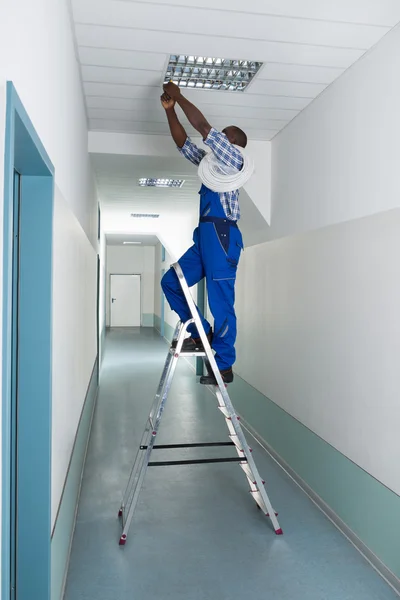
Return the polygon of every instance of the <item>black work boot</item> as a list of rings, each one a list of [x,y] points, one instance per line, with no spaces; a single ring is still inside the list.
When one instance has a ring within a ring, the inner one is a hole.
[[[228,369],[220,371],[221,376],[223,381],[225,384],[232,383],[234,378],[232,367]],[[217,382],[213,374],[213,373],[208,372],[210,373],[208,375],[204,375],[200,377],[200,384],[207,385],[217,385]]]
[[[185,339],[182,346],[181,352],[205,352],[204,347],[201,338],[194,338],[190,337]],[[207,336],[210,346],[212,342],[213,336],[212,328],[210,330]],[[177,340],[174,340],[170,346],[175,349],[177,346]]]

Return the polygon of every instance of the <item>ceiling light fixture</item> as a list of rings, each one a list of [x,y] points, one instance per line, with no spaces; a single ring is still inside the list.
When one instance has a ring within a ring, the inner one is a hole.
[[[125,241],[124,240],[123,245],[133,245],[142,244],[142,242],[138,241]]]
[[[184,183],[184,180],[177,179],[159,178],[140,178],[138,181],[139,186],[148,187],[161,187],[163,188],[168,187],[181,188]]]
[[[165,76],[164,83],[172,81],[181,87],[185,88],[208,89],[228,91],[244,91],[259,70],[263,63],[254,61],[182,55],[170,55],[169,62]]]
[[[136,218],[159,218],[159,214],[141,213],[131,213],[131,217]]]

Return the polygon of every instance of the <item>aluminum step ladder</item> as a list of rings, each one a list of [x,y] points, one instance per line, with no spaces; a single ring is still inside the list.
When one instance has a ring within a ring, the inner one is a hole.
[[[177,275],[189,307],[192,318],[185,323],[178,322],[174,335],[175,347],[171,346],[169,350],[158,387],[122,501],[118,515],[121,519],[123,531],[118,543],[123,547],[126,543],[128,533],[148,467],[226,462],[237,462],[245,473],[250,487],[250,492],[258,506],[271,521],[276,534],[280,535],[283,533],[277,518],[277,514],[272,507],[263,482],[260,476],[240,424],[240,417],[236,415],[235,411],[215,361],[214,356],[190,291],[179,264],[172,265]],[[215,390],[219,408],[225,418],[229,432],[230,441],[181,444],[156,445],[155,442],[179,357],[203,357],[209,372],[213,372],[217,383]],[[223,458],[212,458],[188,460],[150,461],[152,450],[203,447],[215,447],[218,446],[234,446],[238,456]],[[195,324],[206,352],[181,352],[188,326],[192,323]]]

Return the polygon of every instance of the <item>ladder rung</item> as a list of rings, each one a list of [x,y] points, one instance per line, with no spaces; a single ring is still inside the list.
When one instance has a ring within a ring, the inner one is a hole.
[[[213,458],[205,459],[183,460],[169,461],[149,462],[147,466],[162,466],[179,465],[200,464],[213,463],[234,462],[238,462],[244,459],[240,457],[228,457],[226,458]]]
[[[183,448],[206,447],[214,447],[227,446],[231,446],[235,445],[233,441],[229,442],[226,441],[222,442],[215,442],[193,443],[180,443],[174,444],[154,445],[152,449],[171,449]],[[139,449],[144,450],[149,447],[146,445],[141,445]]]

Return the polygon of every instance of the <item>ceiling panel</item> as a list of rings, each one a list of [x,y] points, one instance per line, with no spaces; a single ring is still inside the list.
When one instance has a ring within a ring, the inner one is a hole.
[[[275,15],[307,19],[378,25],[395,26],[400,20],[400,3],[396,0],[336,0],[332,2],[317,0],[251,0],[251,5],[246,6],[248,12],[252,14],[260,14]],[[234,11],[240,13],[244,12],[243,0],[200,0],[173,0],[173,5],[185,7],[199,7],[214,10]],[[146,4],[161,5],[170,5],[172,0],[146,0]],[[139,5],[135,0],[124,0]]]
[[[123,85],[136,85],[153,86],[160,90],[162,83],[163,75],[162,71],[135,70],[126,68],[98,67],[99,66],[82,66],[82,73],[83,81],[86,82],[115,83]]]
[[[198,35],[176,32],[169,32],[146,30],[133,30],[129,28],[81,24],[77,23],[76,28],[77,40],[80,45],[150,52],[154,52],[160,48],[166,48],[166,56],[173,53],[203,56],[223,56],[227,58],[240,58],[250,60],[278,62],[289,64],[299,64],[347,68],[363,54],[365,49],[344,48],[284,42],[273,42],[266,40],[256,40],[241,38],[223,38],[216,36]]]
[[[105,131],[133,133],[143,133],[165,135],[169,135],[169,129],[167,123],[141,122],[130,122],[113,120],[91,119],[89,121],[90,130],[95,131]],[[246,128],[246,133],[249,139],[262,140],[270,140],[277,132],[277,130],[265,130],[257,128],[252,129]],[[188,128],[187,131],[188,135],[192,136],[196,135],[196,132]]]
[[[276,96],[292,96],[302,98],[308,98],[313,99],[328,86],[325,84],[303,83],[288,81],[276,81],[256,79],[250,84],[247,94],[269,95]]]
[[[262,80],[266,79],[270,80],[300,82],[312,83],[329,84],[343,73],[345,69],[330,67],[321,67],[313,66],[276,63],[265,63],[257,76],[257,80]]]
[[[189,100],[202,106],[207,111],[206,105],[213,104],[217,104],[221,106],[238,106],[268,108],[284,108],[297,110],[301,110],[310,103],[310,98],[301,98],[282,96],[269,96],[245,93],[208,91],[196,90],[197,91],[187,90],[184,94]],[[87,96],[100,96],[148,101],[152,99],[159,102],[162,91],[158,87],[148,88],[141,86],[129,86],[113,84],[84,83],[84,89]]]
[[[115,117],[121,114],[121,118],[125,118],[127,114],[135,120],[139,117],[148,120],[147,116],[151,115],[151,120],[165,120],[164,112],[161,107],[159,99],[148,101],[144,101],[131,99],[88,96],[87,103],[89,114],[94,116],[93,109],[103,109],[115,112]],[[286,122],[292,119],[300,111],[287,109],[264,108],[240,106],[223,106],[216,104],[207,106],[207,118],[212,121],[214,117],[223,117],[227,118],[248,117],[262,119],[278,119]]]
[[[78,50],[80,59],[82,65],[126,68],[159,71],[163,71],[166,64],[166,57],[165,53],[148,53],[123,50],[117,50],[97,48],[80,46]]]
[[[76,37],[91,128],[100,131],[122,131],[166,135],[170,133],[158,100],[169,54],[181,54],[261,61],[264,65],[244,92],[226,92],[198,90],[186,90],[185,95],[202,110],[215,127],[221,128],[231,121],[244,128],[249,138],[269,140],[400,21],[400,0],[337,0],[333,2],[308,0],[254,0],[244,5],[241,0],[119,0],[72,0]],[[189,134],[194,130],[183,120]]]
[[[214,8],[212,18],[208,9],[188,6],[157,6],[157,11],[150,3],[103,0],[75,0],[75,18],[78,23],[92,24],[95,14],[95,24],[140,30],[167,31],[180,34],[182,22],[186,34],[227,38],[236,38],[252,40],[264,40],[305,44],[365,49],[376,43],[389,28],[366,25],[321,21],[266,15],[255,16],[244,12],[221,11]]]
[[[90,119],[120,120],[126,122],[148,121],[166,124],[165,114],[161,111],[150,113],[132,113],[128,111],[116,111],[105,109],[88,109]],[[291,119],[261,119],[252,116],[249,110],[247,113],[239,117],[234,117],[236,125],[244,129],[259,127],[259,128],[279,131]],[[225,115],[212,118],[213,125],[219,129],[224,129],[230,122]],[[189,129],[190,125],[186,120],[182,119],[183,125]]]

